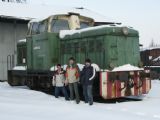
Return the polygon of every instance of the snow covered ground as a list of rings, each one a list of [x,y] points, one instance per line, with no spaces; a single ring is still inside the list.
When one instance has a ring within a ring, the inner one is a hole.
[[[44,93],[36,91],[29,90],[27,87],[11,87],[6,83],[0,83],[0,119],[3,120],[87,120],[122,120],[160,120],[160,81],[156,80],[152,82],[152,89],[149,94],[145,96],[143,101],[138,101],[126,102],[109,104],[105,103],[94,103],[93,107],[88,105],[82,102],[78,105],[73,102],[74,101],[65,101],[64,98],[55,99],[54,96],[48,95]]]

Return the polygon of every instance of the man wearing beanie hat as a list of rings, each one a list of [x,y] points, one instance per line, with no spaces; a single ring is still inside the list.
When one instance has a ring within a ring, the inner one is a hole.
[[[85,65],[81,73],[80,77],[81,83],[83,87],[83,94],[85,99],[85,103],[88,103],[89,101],[89,105],[93,105],[93,101],[92,88],[93,81],[95,77],[96,73],[95,69],[91,66],[91,61],[90,59],[86,59],[85,61]]]

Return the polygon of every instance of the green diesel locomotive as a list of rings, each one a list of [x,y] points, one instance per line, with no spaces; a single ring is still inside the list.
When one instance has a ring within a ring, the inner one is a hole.
[[[8,83],[11,85],[27,85],[29,88],[38,90],[45,89],[51,90],[52,86],[52,76],[55,69],[55,64],[60,63],[65,66],[67,64],[70,57],[74,57],[79,64],[83,64],[86,58],[90,58],[94,64],[97,68],[97,76],[95,80],[93,89],[94,93],[94,96],[100,96],[106,99],[112,99],[127,96],[136,96],[148,93],[151,87],[149,72],[150,71],[139,68],[141,62],[140,58],[139,45],[139,35],[138,31],[131,28],[127,27],[118,26],[114,24],[103,25],[99,26],[95,26],[93,19],[87,17],[72,13],[65,15],[54,15],[42,20],[36,21],[38,20],[31,21],[29,24],[28,33],[25,41],[17,43],[17,66],[13,69],[8,71]],[[25,65],[24,69],[17,69],[21,67]]]

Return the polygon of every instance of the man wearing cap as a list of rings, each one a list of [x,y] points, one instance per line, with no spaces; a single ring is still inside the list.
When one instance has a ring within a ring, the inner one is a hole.
[[[86,59],[85,61],[85,65],[81,73],[80,78],[81,83],[83,87],[83,94],[85,99],[85,103],[89,103],[89,105],[93,105],[93,100],[92,89],[93,81],[96,75],[96,71],[95,70],[91,65],[91,61],[90,59]]]

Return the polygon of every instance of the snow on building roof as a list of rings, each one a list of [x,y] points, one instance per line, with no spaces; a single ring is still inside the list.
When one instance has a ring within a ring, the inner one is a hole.
[[[160,61],[160,56],[154,59],[152,60],[155,61]]]
[[[160,49],[160,46],[157,46],[153,47],[141,48],[140,52],[141,51],[152,50],[156,49]]]
[[[96,23],[97,22],[105,22],[114,23],[114,21],[104,16],[90,10],[83,8],[74,8],[61,6],[57,6],[41,5],[28,4],[10,3],[0,2],[0,15],[1,17],[14,18],[26,20],[30,20],[34,18],[46,18],[51,15],[60,14],[68,14],[70,12],[77,13],[83,16],[89,17],[94,19]]]
[[[128,64],[121,66],[117,67],[112,70],[113,72],[118,71],[140,71],[144,69],[142,68],[138,68],[140,67],[133,66],[129,64]]]

